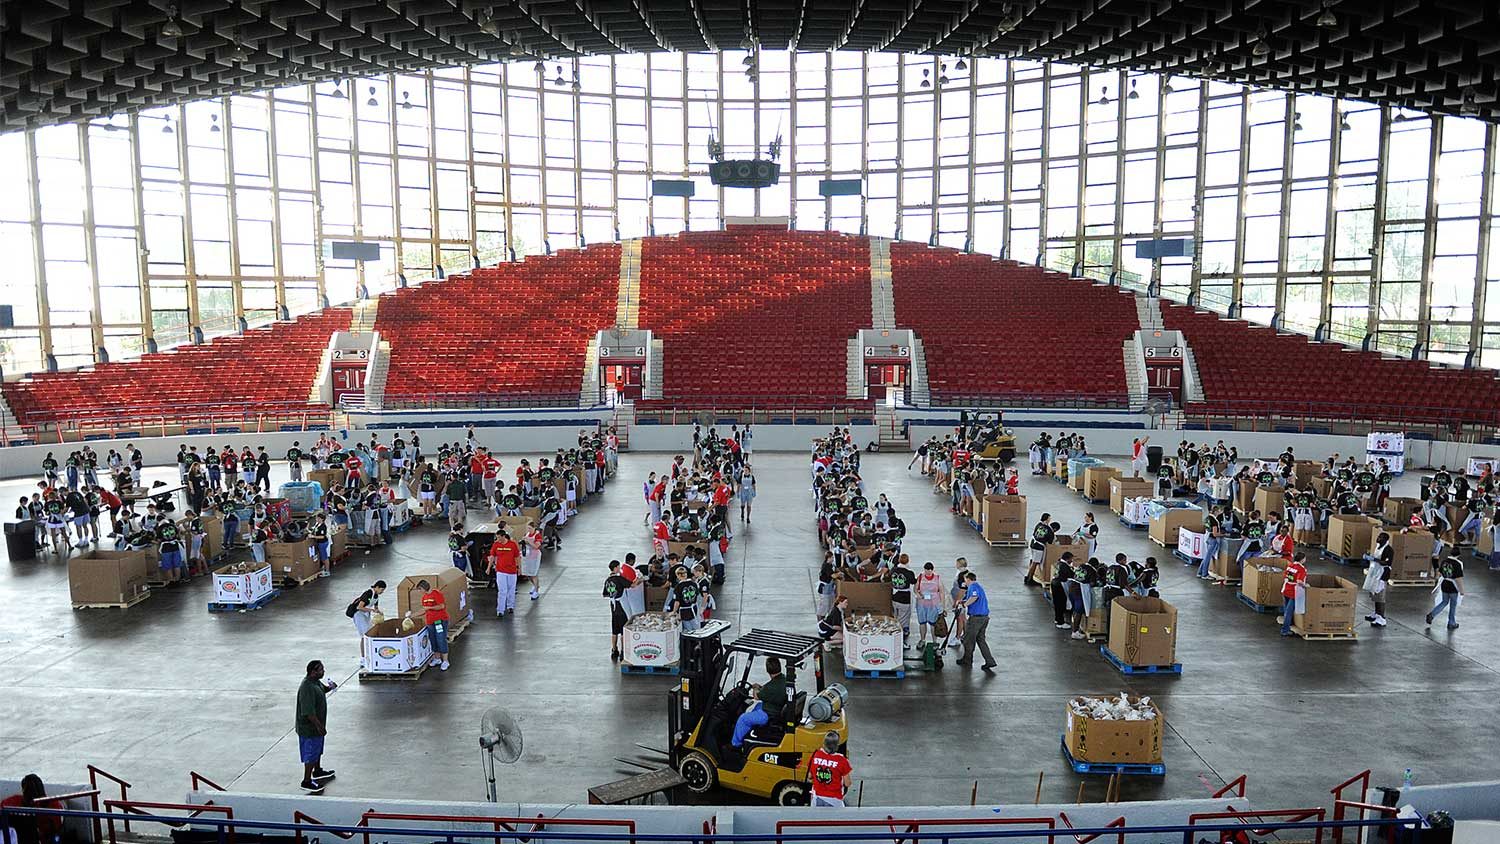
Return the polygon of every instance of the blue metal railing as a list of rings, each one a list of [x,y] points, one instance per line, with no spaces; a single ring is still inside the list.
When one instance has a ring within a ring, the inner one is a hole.
[[[664,844],[717,844],[724,842],[869,842],[890,840],[891,832],[885,829],[862,832],[838,832],[834,818],[826,829],[807,833],[755,833],[751,834],[685,833],[619,833],[567,831],[484,829],[466,830],[414,827],[385,827],[297,822],[278,822],[190,815],[172,816],[137,812],[108,812],[61,810],[27,807],[0,807],[0,828],[6,827],[14,818],[43,816],[111,821],[128,819],[135,823],[160,823],[176,827],[187,826],[216,829],[220,844],[231,844],[233,835],[246,832],[331,833],[347,839],[354,836],[412,838],[456,844],[457,840],[488,839],[498,842],[559,841],[622,842],[660,842]],[[1303,821],[1256,820],[1236,823],[1180,824],[1052,829],[1024,829],[1006,828],[961,831],[903,832],[900,837],[908,842],[938,842],[1003,841],[1020,838],[1083,839],[1094,837],[1123,839],[1132,835],[1181,835],[1182,844],[1194,844],[1203,834],[1214,840],[1222,833],[1236,833],[1252,828],[1262,835],[1272,831],[1304,830],[1315,832],[1321,841],[1323,831],[1417,829],[1421,819],[1370,819]],[[548,818],[537,818],[532,824],[545,828]]]

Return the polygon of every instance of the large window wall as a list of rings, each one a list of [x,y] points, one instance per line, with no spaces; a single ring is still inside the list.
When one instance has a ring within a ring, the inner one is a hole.
[[[761,53],[754,77],[744,72],[746,54],[658,54],[481,66],[289,88],[1,136],[0,303],[13,306],[15,328],[0,329],[0,365],[8,376],[46,366],[73,367],[187,342],[198,328],[208,337],[470,267],[616,238],[716,228],[725,216],[790,215],[798,228],[863,232],[980,251],[1084,272],[1223,311],[1234,305],[1247,318],[1357,343],[1369,335],[1380,349],[1406,354],[1419,344],[1432,359],[1500,366],[1500,254],[1495,254],[1496,130],[1488,123],[1220,83],[995,59],[956,61],[862,53]],[[759,191],[714,188],[706,177],[710,134],[740,154],[781,139],[782,183]],[[1180,258],[1136,258],[1137,240],[1191,237],[1194,253]],[[331,239],[377,243],[380,259],[359,263],[324,257]],[[694,198],[650,196],[652,177],[694,179]],[[827,178],[863,180],[864,196],[823,198],[817,184]]]

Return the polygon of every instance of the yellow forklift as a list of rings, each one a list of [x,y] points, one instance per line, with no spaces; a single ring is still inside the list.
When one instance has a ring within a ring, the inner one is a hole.
[[[847,746],[848,726],[843,707],[847,693],[838,683],[824,688],[823,640],[806,635],[756,629],[724,646],[720,638],[730,625],[718,619],[707,622],[702,629],[682,633],[679,684],[670,691],[668,764],[678,772],[691,792],[701,796],[716,785],[788,806],[807,805],[811,792],[805,775],[808,757],[823,745],[824,735],[833,730],[839,734],[841,751]],[[736,720],[745,709],[750,693],[750,672],[768,657],[780,658],[788,686],[788,703],[780,713],[770,713],[770,722],[750,732],[741,749],[732,746],[731,739]],[[797,683],[797,672],[810,662],[817,690],[811,694]]]
[[[1006,428],[995,440],[986,444],[983,448],[975,450],[975,460],[997,460],[1007,464],[1014,460],[1016,454],[1015,437]]]

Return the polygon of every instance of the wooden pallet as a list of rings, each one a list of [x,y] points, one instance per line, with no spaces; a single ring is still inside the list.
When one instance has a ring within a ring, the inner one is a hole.
[[[454,641],[469,628],[472,622],[471,618],[467,618],[455,624],[450,624],[447,634],[447,639],[450,643]]]
[[[1148,763],[1099,763],[1076,760],[1066,745],[1066,737],[1062,736],[1061,744],[1062,752],[1071,770],[1080,774],[1109,774],[1163,776],[1165,772],[1164,762]]]
[[[1100,653],[1118,670],[1125,675],[1150,674],[1161,674],[1182,675],[1182,666],[1179,662],[1168,665],[1156,665],[1142,666],[1126,664],[1123,660],[1111,651],[1107,646],[1100,646]]]
[[[1211,573],[1207,577],[1213,586],[1235,586],[1237,587],[1242,585],[1242,579],[1238,578],[1229,578]]]
[[[165,589],[178,583],[184,582],[185,578],[173,581],[150,580],[146,581],[147,588],[153,590]]]
[[[1437,582],[1432,579],[1411,579],[1409,580],[1393,580],[1387,581],[1387,586],[1396,587],[1423,587],[1432,588]]]
[[[1164,541],[1159,540],[1155,537],[1148,537],[1149,541],[1156,545],[1165,549],[1170,547]]]
[[[1290,628],[1292,632],[1305,640],[1314,641],[1357,641],[1357,633],[1352,630],[1344,633],[1310,633],[1304,632],[1298,625],[1294,625]]]
[[[212,613],[237,612],[246,612],[260,609],[281,594],[280,589],[274,589],[251,604],[211,602],[207,603],[208,611]]]
[[[90,603],[73,603],[71,607],[75,610],[88,609],[127,609],[136,605],[149,598],[149,591],[142,591],[130,601],[121,603],[110,603],[106,602]]]
[[[1179,549],[1175,549],[1170,552],[1172,556],[1177,558],[1187,564],[1192,565],[1198,565],[1200,561],[1192,558],[1185,554]]]
[[[361,670],[357,675],[360,681],[371,679],[416,680],[431,667],[431,663],[424,663],[419,667],[405,672],[380,672]]]
[[[319,579],[320,573],[315,573],[306,577],[299,579],[286,575],[280,578],[280,587],[287,588],[303,586],[315,580]]]
[[[1149,524],[1139,524],[1129,521],[1121,514],[1119,521],[1121,524],[1132,530],[1145,530],[1148,528]]]
[[[904,669],[869,670],[855,669],[845,667],[845,678],[852,679],[903,679],[905,675]]]
[[[986,540],[987,544],[992,547],[1024,547],[1028,544],[1028,540],[1023,538],[1010,538],[1012,539]]]
[[[1247,595],[1242,592],[1237,592],[1236,596],[1239,601],[1254,611],[1261,614],[1278,613],[1282,610],[1282,606],[1266,605],[1262,605],[1257,603]]]
[[[1357,557],[1344,557],[1333,553],[1325,549],[1322,553],[1322,557],[1332,561],[1341,566],[1362,567],[1366,566],[1368,562],[1363,556]]]
[[[472,591],[476,590],[495,589],[496,585],[492,579],[476,580],[472,579],[468,579],[468,588]]]
[[[620,674],[631,675],[677,675],[681,672],[678,664],[654,666],[643,666],[633,665],[622,662],[620,666]]]

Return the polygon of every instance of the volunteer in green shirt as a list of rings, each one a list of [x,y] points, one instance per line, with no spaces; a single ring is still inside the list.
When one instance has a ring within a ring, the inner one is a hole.
[[[336,688],[336,683],[323,681],[325,670],[322,661],[314,660],[307,664],[305,677],[299,687],[296,700],[295,731],[298,737],[300,755],[304,768],[304,776],[300,785],[303,790],[314,793],[321,792],[335,775],[335,771],[322,769],[320,764],[327,732],[327,693]]]
[[[456,474],[451,476],[443,490],[447,500],[445,514],[452,523],[463,524],[466,518],[466,506],[467,486],[463,479]]]

